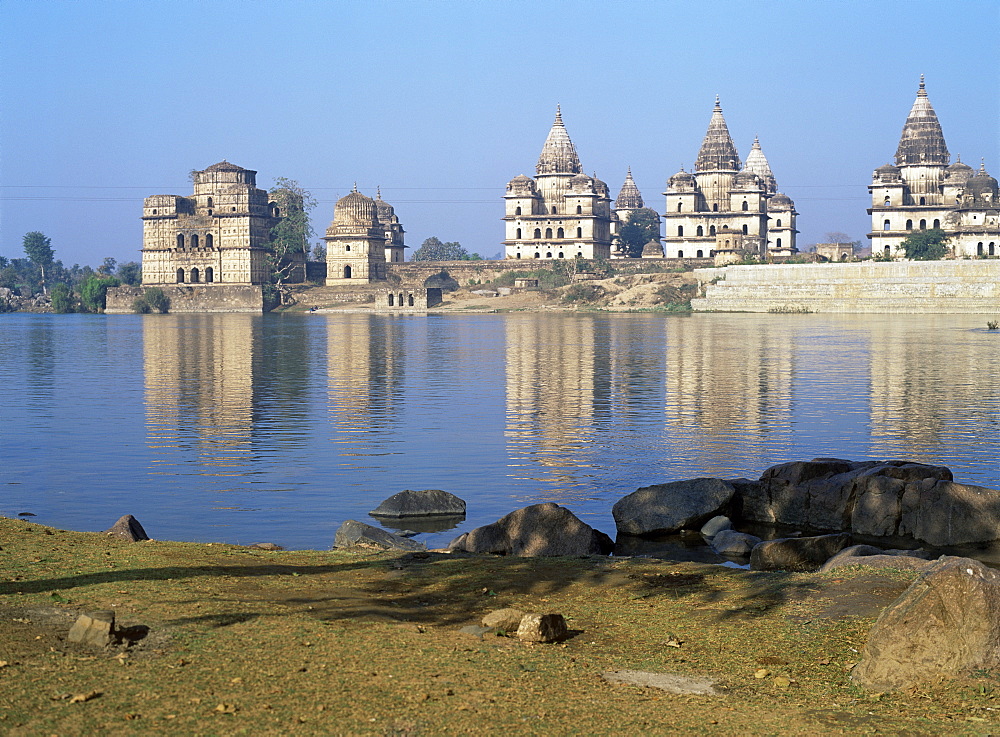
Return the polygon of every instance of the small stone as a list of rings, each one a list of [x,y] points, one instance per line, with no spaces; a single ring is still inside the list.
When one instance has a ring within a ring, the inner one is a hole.
[[[712,538],[722,531],[731,529],[732,525],[731,520],[727,517],[723,515],[719,515],[712,518],[701,527],[700,532],[705,538]]]
[[[117,520],[113,526],[104,532],[109,536],[114,537],[131,542],[150,540],[141,524],[130,514],[123,516]]]
[[[111,611],[99,611],[80,615],[69,631],[68,637],[69,641],[99,647],[104,647],[114,642],[115,613]]]
[[[517,630],[517,636],[521,641],[544,643],[556,642],[566,638],[568,631],[563,615],[555,613],[549,614],[526,614],[521,620]]]
[[[459,629],[459,633],[471,635],[481,640],[483,639],[483,635],[491,631],[491,628],[474,625],[467,625]]]
[[[509,608],[492,611],[482,618],[482,625],[487,628],[504,632],[516,632],[525,614],[520,610]]]

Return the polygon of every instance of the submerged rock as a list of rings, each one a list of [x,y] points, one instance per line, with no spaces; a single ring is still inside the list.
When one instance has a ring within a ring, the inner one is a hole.
[[[368,514],[377,517],[416,517],[449,516],[464,516],[466,512],[466,502],[453,494],[440,490],[405,490],[386,499],[374,510]]]
[[[755,546],[751,551],[750,568],[755,571],[781,570],[788,571],[815,571],[838,552],[851,544],[851,535],[844,533],[810,537],[788,538],[765,541]]]
[[[426,546],[420,543],[355,520],[348,520],[342,524],[335,534],[334,548],[364,547],[410,551],[426,551]]]
[[[614,544],[607,535],[585,524],[569,510],[554,503],[545,503],[530,506],[514,511],[494,523],[477,528],[454,539],[449,545],[450,550],[477,553],[523,556],[545,556],[609,554]]]
[[[734,497],[735,489],[734,485],[724,480],[711,478],[699,478],[643,487],[619,500],[614,505],[612,511],[619,534],[638,536],[666,534],[687,528],[698,527],[727,508]]]
[[[748,556],[756,545],[762,542],[760,538],[753,535],[732,530],[721,530],[711,541],[711,546],[715,552],[721,555],[736,556]]]
[[[713,538],[719,533],[732,528],[732,523],[728,516],[719,515],[712,518],[701,527],[700,532],[705,538]]]

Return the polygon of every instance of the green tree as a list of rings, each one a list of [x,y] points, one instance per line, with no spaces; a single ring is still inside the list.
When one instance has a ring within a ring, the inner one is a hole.
[[[318,262],[325,262],[327,250],[322,242],[317,242],[315,246],[313,247],[311,256],[313,261]]]
[[[641,258],[643,248],[649,241],[660,239],[660,216],[654,211],[648,208],[641,208],[630,213],[625,221],[621,226],[617,237],[618,247],[626,253],[629,258]]]
[[[433,236],[424,241],[421,246],[412,254],[411,261],[446,261],[469,260],[482,260],[481,256],[477,253],[470,254],[459,242],[441,242],[437,237]]]
[[[275,180],[275,186],[269,190],[269,197],[278,207],[281,219],[271,230],[271,253],[268,258],[273,281],[280,286],[295,264],[291,258],[292,254],[308,254],[310,239],[316,236],[310,222],[309,213],[317,204],[310,192],[301,187],[297,181],[278,176]]]
[[[58,282],[52,287],[51,294],[51,304],[53,312],[58,313],[69,313],[74,312],[74,305],[75,301],[73,293],[69,286],[63,282]]]
[[[908,259],[915,260],[939,260],[948,254],[948,239],[945,233],[940,229],[931,229],[914,233],[908,237],[901,243],[901,247],[905,252]]]
[[[26,233],[23,239],[23,249],[28,257],[41,271],[41,285],[43,293],[45,293],[45,266],[51,266],[54,259],[54,252],[51,246],[51,239],[46,236],[42,233],[37,231]]]
[[[83,305],[89,312],[101,312],[106,306],[107,291],[109,287],[119,286],[119,282],[117,278],[104,276],[92,276],[82,283],[80,290],[80,297]]]
[[[112,257],[105,257],[103,261],[102,265],[98,267],[98,273],[109,276],[114,275],[117,265],[117,260]]]
[[[141,284],[141,265],[139,262],[131,261],[119,265],[117,271],[117,277],[123,284],[130,285],[137,285]]]

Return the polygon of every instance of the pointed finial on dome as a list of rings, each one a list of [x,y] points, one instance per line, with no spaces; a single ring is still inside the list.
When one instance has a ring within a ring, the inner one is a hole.
[[[377,199],[381,199],[380,186],[381,185],[377,185],[376,193],[377,197]]]
[[[981,166],[979,172],[983,174],[987,174],[985,167],[985,157],[981,157]]]
[[[717,111],[721,112],[720,96],[717,94],[715,98],[715,111]]]
[[[358,191],[356,180],[353,185],[352,192],[357,193]]]
[[[918,96],[926,97],[927,95],[925,87],[925,79],[924,74],[920,74],[920,80],[918,92]]]
[[[961,163],[961,158],[960,154],[956,154],[956,163]]]
[[[563,124],[561,116],[561,105],[557,103],[557,107],[555,120],[558,124],[562,125]]]

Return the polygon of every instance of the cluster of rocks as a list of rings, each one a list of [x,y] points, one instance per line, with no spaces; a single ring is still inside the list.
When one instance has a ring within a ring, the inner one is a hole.
[[[463,632],[480,637],[491,632],[502,636],[513,635],[523,642],[536,643],[553,643],[562,641],[570,635],[564,616],[557,613],[528,613],[511,608],[492,611],[481,619],[481,626],[474,625],[462,628]]]
[[[51,300],[49,296],[41,294],[35,295],[25,295],[16,290],[5,287],[0,287],[0,312],[11,312],[21,310],[51,310]]]

